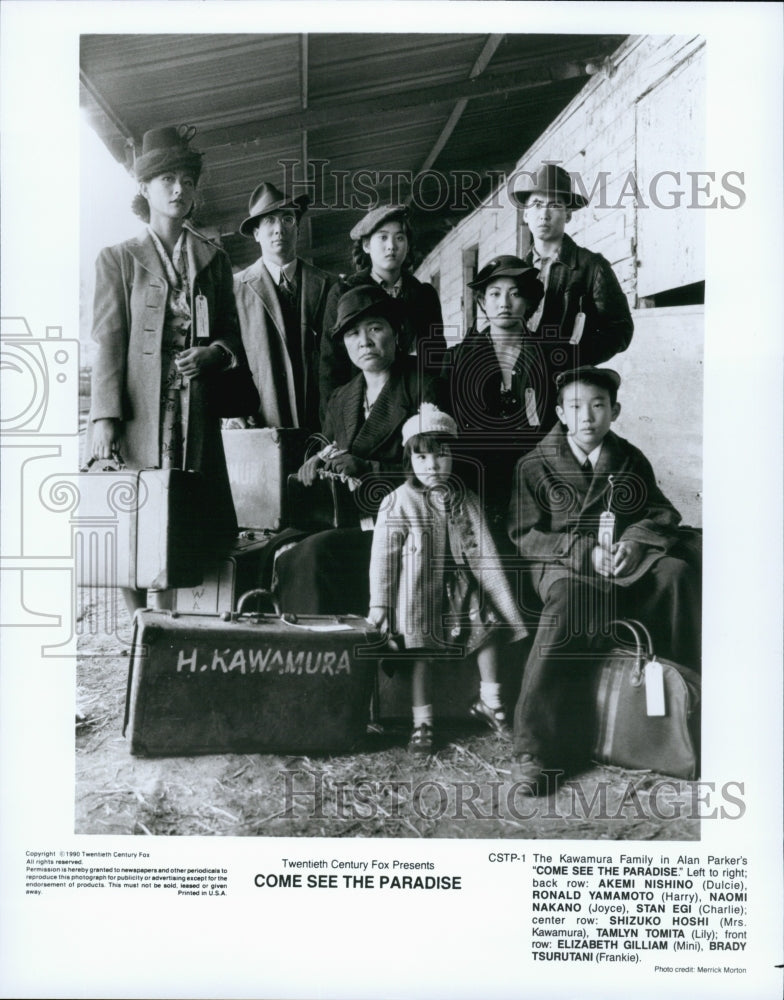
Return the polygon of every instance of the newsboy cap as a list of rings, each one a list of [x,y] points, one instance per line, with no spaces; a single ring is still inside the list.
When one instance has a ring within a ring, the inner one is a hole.
[[[556,387],[559,391],[566,386],[576,381],[584,381],[589,384],[601,386],[612,392],[617,390],[621,383],[621,377],[617,372],[611,369],[592,366],[583,366],[559,373],[556,377]]]
[[[477,274],[474,280],[468,283],[469,288],[481,291],[489,284],[492,279],[499,277],[509,277],[515,280],[521,295],[538,303],[544,295],[544,287],[539,278],[539,271],[516,256],[510,255],[499,255],[483,266]]]
[[[394,216],[400,216],[403,221],[408,222],[408,214],[405,206],[397,204],[378,206],[366,214],[350,231],[350,239],[356,240],[371,236],[384,222]]]
[[[249,199],[248,217],[240,224],[239,231],[242,235],[251,238],[260,218],[275,211],[286,209],[290,209],[294,211],[299,219],[306,209],[310,199],[304,194],[295,198],[289,198],[273,184],[266,182],[261,182],[254,190]]]
[[[543,163],[535,174],[526,170],[516,176],[512,198],[519,204],[525,207],[528,199],[534,192],[542,192],[549,201],[557,197],[563,201],[567,208],[574,210],[580,209],[588,204],[587,199],[575,191],[570,175],[560,166],[550,163]]]
[[[202,154],[187,145],[197,130],[192,126],[181,125],[152,129],[144,133],[142,141],[142,152],[136,159],[134,166],[134,175],[137,181],[146,182],[166,171],[180,169],[190,171],[197,181],[201,171]]]
[[[334,339],[342,338],[346,331],[364,316],[372,315],[387,319],[395,330],[399,328],[401,317],[401,307],[398,300],[390,296],[378,285],[374,283],[354,287],[343,294],[338,301],[336,322],[331,333]]]

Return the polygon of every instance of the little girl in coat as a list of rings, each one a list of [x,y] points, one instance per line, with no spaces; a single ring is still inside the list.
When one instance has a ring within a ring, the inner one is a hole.
[[[414,728],[408,748],[416,753],[430,753],[433,743],[433,712],[428,693],[431,662],[476,653],[480,679],[480,695],[470,711],[501,736],[509,733],[500,696],[499,663],[500,648],[527,635],[521,614],[504,573],[477,495],[464,487],[452,473],[451,443],[457,439],[456,421],[432,404],[423,403],[418,413],[403,425],[404,463],[408,480],[382,502],[374,530],[370,569],[370,607],[368,619],[378,631],[399,637],[414,657],[412,679]]]

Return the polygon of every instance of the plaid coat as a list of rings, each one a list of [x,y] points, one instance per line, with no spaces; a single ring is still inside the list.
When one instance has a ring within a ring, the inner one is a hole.
[[[375,525],[370,564],[370,607],[387,607],[394,615],[393,631],[404,636],[408,648],[437,647],[446,641],[443,617],[451,609],[444,606],[444,576],[447,565],[447,540],[455,561],[468,569],[478,582],[487,613],[495,618],[502,640],[509,642],[525,637],[527,632],[476,495],[468,490],[448,510],[442,496],[417,489],[406,482],[383,500]]]

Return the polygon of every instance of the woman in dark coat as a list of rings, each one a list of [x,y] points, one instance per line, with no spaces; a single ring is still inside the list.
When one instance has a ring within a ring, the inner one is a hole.
[[[322,423],[332,391],[346,383],[357,371],[349,359],[340,339],[330,336],[336,320],[338,300],[349,289],[376,283],[401,305],[399,343],[401,353],[419,356],[424,365],[423,369],[437,376],[440,371],[446,346],[440,300],[432,285],[418,281],[410,272],[410,252],[413,236],[406,208],[400,205],[385,205],[373,209],[351,230],[350,237],[354,241],[353,255],[357,273],[336,283],[331,289],[325,309],[323,334],[321,342],[319,388]]]
[[[336,390],[330,400],[322,426],[326,447],[305,462],[298,474],[303,485],[311,486],[322,469],[353,481],[361,508],[370,519],[384,496],[403,481],[401,426],[418,411],[422,401],[444,403],[438,380],[429,376],[419,377],[416,360],[400,352],[401,305],[375,284],[352,288],[339,299],[334,337],[344,343],[349,358],[359,371],[352,379]],[[369,597],[368,572],[373,531],[349,528],[329,530],[313,535],[280,556],[276,563],[277,591],[282,610],[302,614],[367,614]]]
[[[102,250],[98,257],[92,334],[97,346],[92,375],[92,392],[88,450],[93,457],[103,459],[118,455],[129,468],[183,468],[202,472],[207,484],[203,513],[209,524],[208,537],[193,540],[215,553],[228,548],[237,530],[220,431],[220,421],[208,404],[209,381],[215,374],[244,362],[228,258],[220,248],[188,225],[201,167],[201,154],[189,147],[192,129],[159,128],[146,133],[134,171],[140,187],[132,208],[148,225],[140,236]],[[131,607],[143,605],[146,595],[140,591],[125,595]]]
[[[555,395],[547,346],[528,332],[525,321],[534,313],[544,293],[537,271],[512,255],[497,256],[482,268],[470,286],[475,290],[478,309],[477,324],[459,345],[447,352],[443,374],[450,387],[451,409],[458,426],[459,444],[455,450],[465,461],[464,473],[482,501],[493,536],[502,552],[510,549],[506,531],[506,521],[516,461],[542,438],[555,421]]]

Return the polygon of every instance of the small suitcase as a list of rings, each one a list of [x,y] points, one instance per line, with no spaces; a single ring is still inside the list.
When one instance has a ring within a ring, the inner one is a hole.
[[[272,536],[268,532],[241,531],[231,552],[221,560],[208,564],[202,582],[198,585],[174,589],[170,609],[183,614],[208,614],[215,615],[236,610],[238,600],[243,593],[268,583],[262,578],[264,556],[270,544]]]
[[[239,526],[244,529],[276,531],[290,524],[287,514],[287,482],[289,474],[296,472],[303,463],[309,432],[301,428],[251,428],[240,430],[223,430],[222,436],[232,494]]]
[[[365,736],[377,659],[373,653],[374,637],[363,618],[318,616],[289,620],[277,615],[241,613],[249,593],[240,602],[240,613],[220,616],[188,615],[148,609],[136,612],[123,733],[129,732],[132,755],[153,756],[262,752],[307,754],[349,751]]]
[[[193,471],[151,469],[138,471],[118,467],[110,462],[95,471],[82,471],[78,478],[78,501],[72,519],[76,536],[78,585],[160,590],[199,584],[203,578],[205,557],[199,540],[206,537],[209,527],[203,515],[204,477]]]

